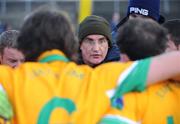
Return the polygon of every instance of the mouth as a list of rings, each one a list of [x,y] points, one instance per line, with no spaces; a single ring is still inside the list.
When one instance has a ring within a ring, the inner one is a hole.
[[[91,57],[97,59],[101,57],[101,55],[99,54],[94,54],[92,55],[91,56]]]

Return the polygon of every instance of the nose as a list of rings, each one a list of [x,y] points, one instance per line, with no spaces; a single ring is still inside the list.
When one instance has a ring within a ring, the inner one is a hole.
[[[98,51],[100,49],[100,45],[97,43],[96,42],[93,46],[93,50],[96,51]]]

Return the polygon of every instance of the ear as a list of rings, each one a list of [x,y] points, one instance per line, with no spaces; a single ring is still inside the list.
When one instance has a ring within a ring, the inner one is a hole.
[[[82,50],[82,46],[81,44],[79,49]]]
[[[172,51],[176,51],[177,49],[177,48],[173,41],[171,40],[170,39],[167,43],[167,47],[165,51],[168,52]]]
[[[121,53],[120,56],[120,61],[122,62],[126,62],[130,61],[129,56],[128,58],[127,54]]]
[[[180,43],[177,47],[180,52]]]
[[[80,49],[81,51],[83,46],[81,42],[79,49]]]
[[[0,64],[2,64],[2,56],[0,52]]]

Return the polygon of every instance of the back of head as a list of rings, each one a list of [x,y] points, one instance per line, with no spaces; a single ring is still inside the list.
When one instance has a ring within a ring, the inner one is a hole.
[[[179,45],[180,45],[180,19],[172,19],[174,20],[169,20],[164,23],[163,26],[167,29],[171,39],[175,44],[176,46]]]
[[[163,17],[159,14],[160,12],[160,0],[129,0],[127,15],[135,13],[136,14],[138,14],[149,17],[155,20],[160,23],[163,23],[165,21],[164,17]]]
[[[78,43],[76,39],[71,25],[68,19],[64,13],[56,9],[48,8],[44,8],[44,7],[37,10],[28,16],[25,21],[21,29],[20,35],[18,39],[19,47],[20,50],[22,50],[26,57],[27,62],[28,61],[36,61],[38,56],[45,51],[49,50],[56,49],[60,50],[65,53],[66,56],[71,59],[74,57],[74,53],[77,53],[78,45]]]
[[[18,44],[17,46],[17,39],[19,35],[19,31],[15,30],[10,30],[3,32],[0,36],[0,52],[2,53],[4,49],[4,48],[8,47],[9,48],[17,48]]]
[[[108,40],[108,42],[110,47],[112,42],[111,29],[110,25],[107,20],[102,17],[93,15],[86,17],[80,24],[79,26],[79,30],[78,35],[80,43],[81,43],[86,36],[94,34],[97,34],[105,36]]]
[[[156,22],[150,19],[138,18],[140,17],[137,18],[129,19],[120,29],[118,33],[117,42],[117,43],[121,50],[121,52],[127,54],[131,61],[132,60],[137,60],[156,55],[163,53],[165,50],[167,41],[168,41],[167,37],[167,33],[166,29],[161,26]]]

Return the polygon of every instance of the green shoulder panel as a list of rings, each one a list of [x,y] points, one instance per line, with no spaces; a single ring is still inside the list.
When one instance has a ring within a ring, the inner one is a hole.
[[[116,102],[120,100],[117,100],[124,94],[128,92],[135,91],[143,91],[146,87],[147,76],[149,71],[149,67],[151,62],[151,58],[147,58],[149,59],[146,59],[135,62],[135,66],[132,68],[133,67],[129,67],[132,69],[128,69],[128,70],[124,72],[125,74],[126,75],[122,77],[123,74],[121,76],[118,83],[119,84],[115,92],[115,93],[111,99],[112,105],[115,107],[117,107],[117,104],[120,104]],[[122,108],[118,105],[119,106],[118,109],[119,107]],[[121,79],[122,78],[124,79]]]
[[[7,96],[4,91],[0,88],[0,116],[6,119],[11,119],[13,115],[13,110],[11,105],[9,101]],[[1,88],[1,84],[0,86]]]

